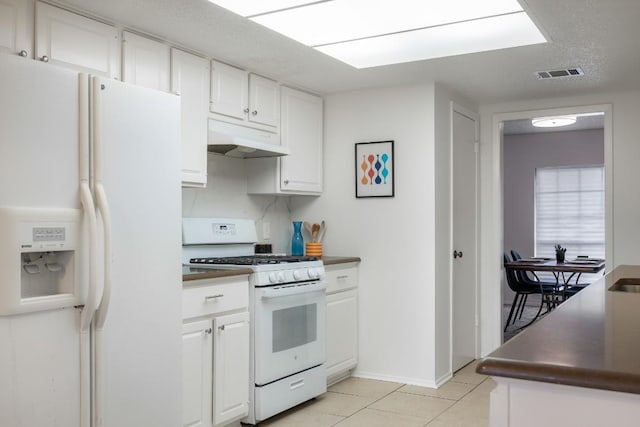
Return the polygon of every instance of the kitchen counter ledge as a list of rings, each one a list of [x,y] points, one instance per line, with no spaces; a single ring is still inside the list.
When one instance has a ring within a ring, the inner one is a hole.
[[[182,278],[183,282],[206,279],[227,277],[232,276],[247,275],[252,273],[252,270],[248,268],[226,269],[214,269],[183,266],[183,273]],[[330,256],[325,256],[321,258],[325,266],[326,265],[342,264],[345,263],[359,262],[362,260],[358,257]]]
[[[507,378],[636,394],[640,394],[640,293],[615,292],[607,290],[618,280],[624,278],[640,278],[640,266],[620,266],[564,303],[554,311],[500,347],[480,362],[476,369],[478,373]]]
[[[362,260],[358,257],[333,256],[324,256],[320,258],[325,266],[329,265],[349,263],[355,262],[358,263]]]
[[[182,278],[183,282],[205,279],[220,278],[235,276],[248,275],[252,273],[252,270],[247,268],[227,269],[218,269],[202,268],[183,266],[183,273]]]

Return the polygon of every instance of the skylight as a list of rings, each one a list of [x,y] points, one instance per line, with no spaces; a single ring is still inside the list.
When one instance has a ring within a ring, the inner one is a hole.
[[[363,68],[534,44],[547,41],[516,0],[331,0],[327,1],[281,0],[208,0],[262,25],[338,59],[357,68]]]

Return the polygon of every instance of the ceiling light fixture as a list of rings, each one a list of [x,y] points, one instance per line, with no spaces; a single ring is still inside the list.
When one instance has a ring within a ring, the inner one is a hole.
[[[558,116],[554,117],[546,117],[536,118],[532,119],[532,125],[535,127],[560,127],[575,124],[577,119],[576,116]]]
[[[370,67],[442,57],[546,42],[545,38],[516,0],[450,0],[446,1],[408,0],[336,0],[320,1],[296,0],[208,0],[242,16],[358,68]]]

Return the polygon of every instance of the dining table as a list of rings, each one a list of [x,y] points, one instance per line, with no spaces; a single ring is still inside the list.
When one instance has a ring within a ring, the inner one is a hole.
[[[597,273],[605,269],[605,260],[597,258],[581,257],[570,259],[560,262],[553,258],[541,257],[532,257],[530,258],[523,258],[510,262],[504,264],[505,268],[515,270],[530,272],[534,273],[539,272],[551,272],[555,278],[555,286],[551,295],[547,295],[548,299],[552,304],[557,305],[567,299],[568,295],[567,291],[578,284],[578,280],[583,273]]]

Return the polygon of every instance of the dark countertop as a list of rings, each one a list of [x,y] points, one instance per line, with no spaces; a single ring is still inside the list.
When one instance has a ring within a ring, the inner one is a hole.
[[[478,364],[477,372],[488,375],[575,386],[640,394],[640,293],[607,291],[618,280],[624,278],[640,278],[640,266],[620,266],[564,303],[551,313],[497,349]]]
[[[331,256],[324,256],[320,259],[324,262],[323,263],[325,266],[345,263],[357,262],[361,262],[361,259],[358,257],[353,257]]]
[[[195,267],[183,266],[183,274],[182,278],[183,282],[187,281],[235,276],[251,274],[252,270],[248,268],[220,269],[201,268]],[[331,265],[344,263],[357,262],[361,261],[359,257],[325,256],[321,258],[325,265]]]
[[[238,276],[251,274],[252,270],[248,268],[226,269],[217,269],[183,266],[183,274],[182,278],[183,282],[188,281],[205,279],[229,277],[232,276]]]

